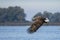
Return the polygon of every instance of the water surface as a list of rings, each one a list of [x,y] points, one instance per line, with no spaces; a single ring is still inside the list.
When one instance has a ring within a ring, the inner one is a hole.
[[[0,26],[0,40],[60,40],[60,26],[42,26],[42,27],[38,29],[38,31],[32,34],[27,33],[27,29],[31,26]]]

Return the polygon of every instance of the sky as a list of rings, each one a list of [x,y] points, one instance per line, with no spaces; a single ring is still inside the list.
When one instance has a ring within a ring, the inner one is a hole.
[[[60,12],[60,0],[0,0],[0,7],[5,8],[6,8],[10,6],[19,6],[24,9],[24,11],[26,15],[26,20],[32,21],[31,20],[35,14],[36,15],[39,11],[40,12],[44,13],[42,12],[47,11],[54,13],[55,12]]]

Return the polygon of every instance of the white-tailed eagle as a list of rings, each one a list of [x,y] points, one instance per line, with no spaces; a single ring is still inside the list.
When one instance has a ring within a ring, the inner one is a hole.
[[[48,20],[50,19],[39,16],[36,16],[38,17],[33,18],[33,22],[31,26],[31,27],[28,28],[28,32],[31,33],[36,32],[43,24],[44,23],[48,23],[50,21]]]

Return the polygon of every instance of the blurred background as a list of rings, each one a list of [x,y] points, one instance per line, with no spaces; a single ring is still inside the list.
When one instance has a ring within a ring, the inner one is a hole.
[[[60,5],[60,0],[5,0],[7,1],[3,0],[0,0],[0,25],[30,25],[32,21],[32,18],[37,16],[41,16],[49,18],[50,22],[49,24],[52,25],[52,24],[55,25],[60,25],[60,7],[59,3]]]

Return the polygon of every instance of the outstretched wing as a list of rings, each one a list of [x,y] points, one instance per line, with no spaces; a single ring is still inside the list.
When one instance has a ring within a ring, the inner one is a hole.
[[[33,33],[37,31],[39,28],[39,26],[40,28],[42,24],[37,23],[33,23],[29,29],[28,30],[29,33]]]

